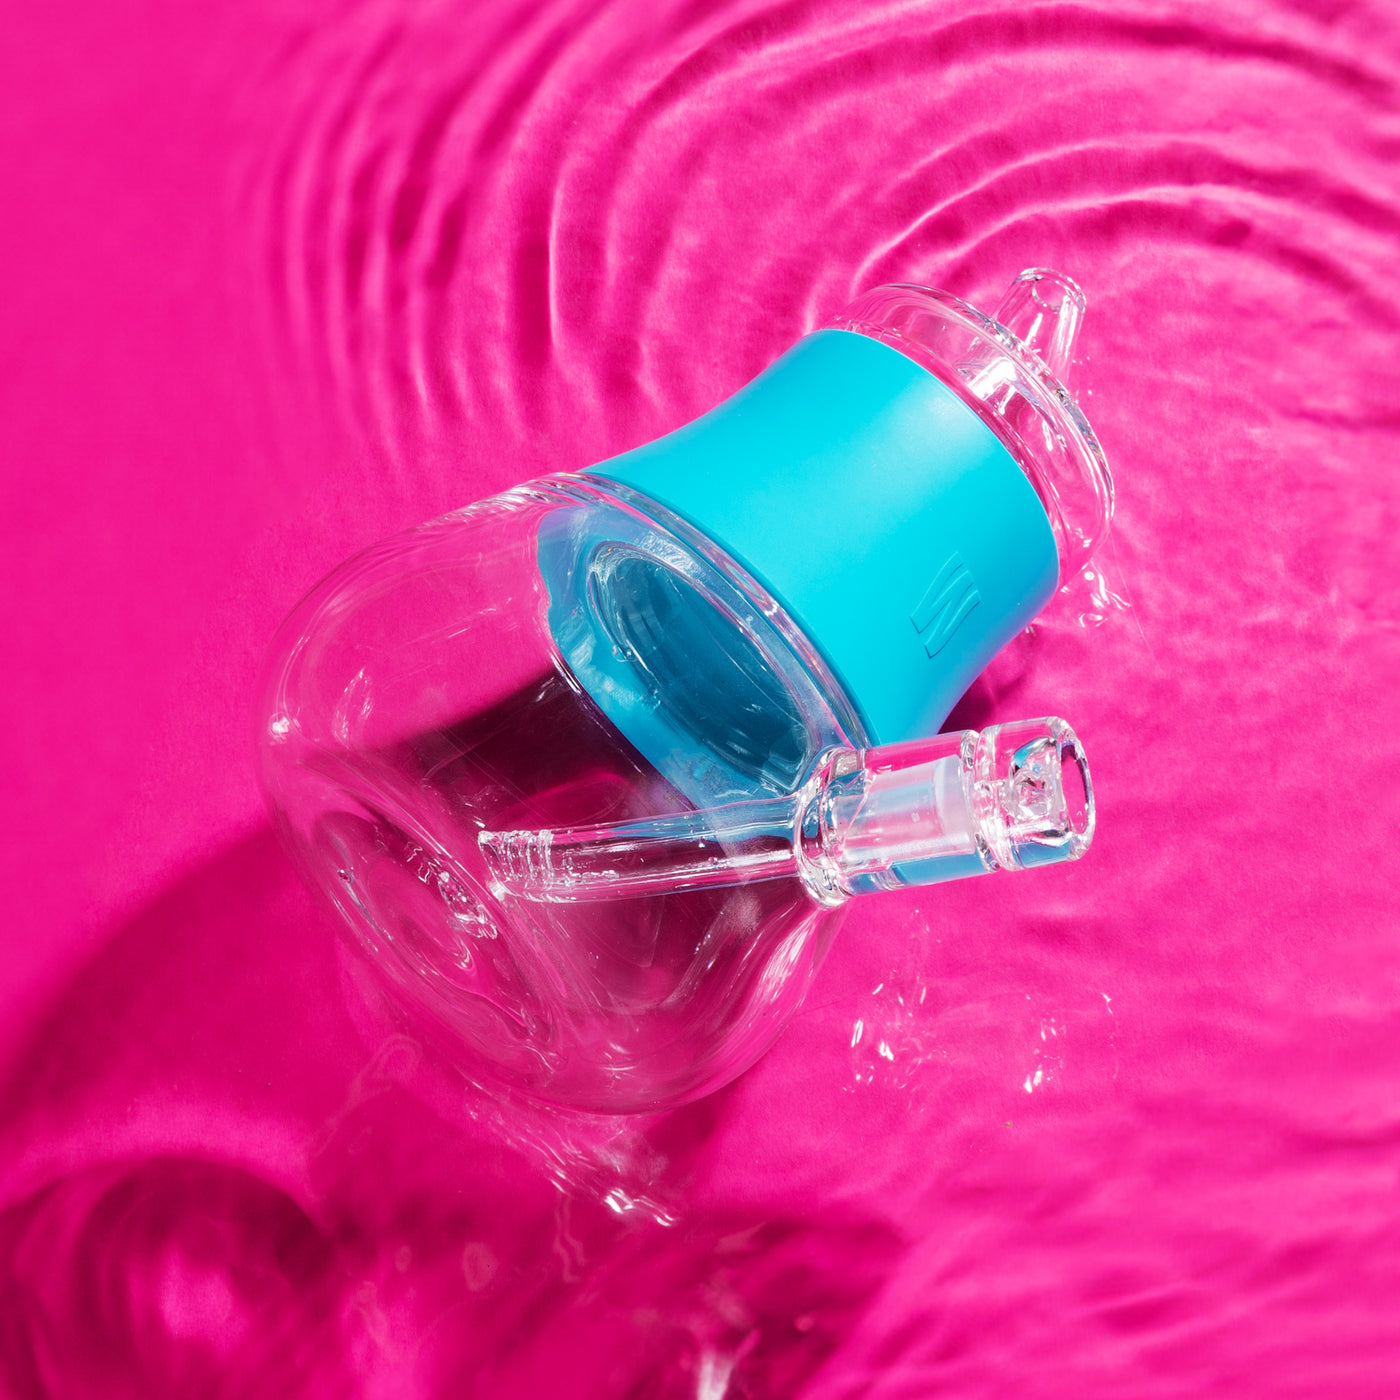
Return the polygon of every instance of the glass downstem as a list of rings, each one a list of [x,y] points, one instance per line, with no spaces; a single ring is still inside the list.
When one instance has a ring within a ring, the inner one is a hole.
[[[820,902],[836,905],[857,894],[929,884],[1000,869],[1017,870],[1079,858],[1093,839],[1094,809],[1088,768],[1075,733],[1059,719],[1040,719],[861,751],[837,749],[822,757],[798,793],[693,812],[558,831],[480,832],[479,843],[495,893],[540,901],[571,902],[626,898],[783,877],[799,877]]]
[[[790,795],[714,808],[566,830],[479,832],[478,842],[491,878],[492,892],[551,902],[615,899],[780,877],[796,870],[792,836],[797,799]]]

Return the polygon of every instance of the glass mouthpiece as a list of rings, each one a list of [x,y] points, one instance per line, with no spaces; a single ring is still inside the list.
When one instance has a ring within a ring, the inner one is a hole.
[[[992,313],[992,319],[1014,337],[1023,351],[1035,356],[1062,387],[1067,387],[1071,379],[1074,347],[1086,309],[1085,295],[1072,279],[1053,270],[1036,268],[1023,271],[1010,286],[1002,301]]]
[[[1081,744],[1065,721],[1048,717],[865,750],[833,749],[822,756],[796,793],[643,819],[562,830],[480,832],[479,843],[495,895],[551,902],[607,900],[797,876],[819,902],[835,906],[853,895],[924,885],[999,870],[1021,870],[1077,859],[1088,849],[1095,828],[1092,786]]]

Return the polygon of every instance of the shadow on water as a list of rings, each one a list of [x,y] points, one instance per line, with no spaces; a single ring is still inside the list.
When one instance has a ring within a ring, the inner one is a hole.
[[[726,1108],[723,1095],[656,1120],[572,1120],[493,1100],[453,1080],[411,1037],[355,1007],[338,941],[264,831],[192,873],[119,932],[66,989],[12,1067],[0,1103],[0,1373],[12,1393],[28,1397],[389,1395],[794,1396],[848,1335],[886,1277],[900,1245],[887,1225],[852,1214],[735,1213],[684,1206],[684,1188]],[[639,1182],[673,1202],[671,1212],[633,1208]]]

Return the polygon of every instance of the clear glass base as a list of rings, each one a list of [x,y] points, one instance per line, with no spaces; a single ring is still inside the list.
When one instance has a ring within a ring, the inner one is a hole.
[[[686,890],[576,904],[543,904],[494,887],[477,842],[483,829],[558,828],[684,812],[694,805],[682,774],[661,772],[596,704],[560,652],[540,562],[547,541],[622,513],[666,569],[667,588],[724,593],[711,565],[658,523],[584,481],[561,479],[525,487],[390,540],[336,570],[292,615],[275,645],[260,736],[265,786],[279,830],[312,885],[333,905],[416,1022],[475,1079],[503,1078],[540,1098],[593,1111],[655,1110],[704,1094],[739,1075],[771,1042],[801,1001],[840,915],[815,900],[797,875],[734,888]],[[685,737],[684,708],[665,742],[707,772],[723,757],[755,763],[774,793],[799,780],[810,753],[853,741],[777,627],[749,602],[742,617],[716,613],[707,624],[732,626],[768,685],[782,686],[783,726],[765,709],[747,736],[716,728],[714,749]],[[634,654],[658,581],[633,579],[610,601],[594,596],[597,619],[629,609],[632,653],[620,637],[612,661],[625,662],[636,686],[663,686],[685,653],[653,648],[650,670]],[[651,714],[659,702],[640,694],[636,704]]]

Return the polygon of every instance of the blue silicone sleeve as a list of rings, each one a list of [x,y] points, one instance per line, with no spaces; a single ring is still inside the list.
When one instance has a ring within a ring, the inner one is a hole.
[[[823,329],[803,339],[748,385],[695,421],[651,443],[589,468],[590,474],[620,482],[656,500],[703,531],[765,585],[822,652],[865,721],[873,742],[886,743],[936,733],[956,701],[996,652],[1035,616],[1053,594],[1058,576],[1057,546],[1046,512],[1029,481],[991,429],[947,385],[893,347],[854,332]]]

